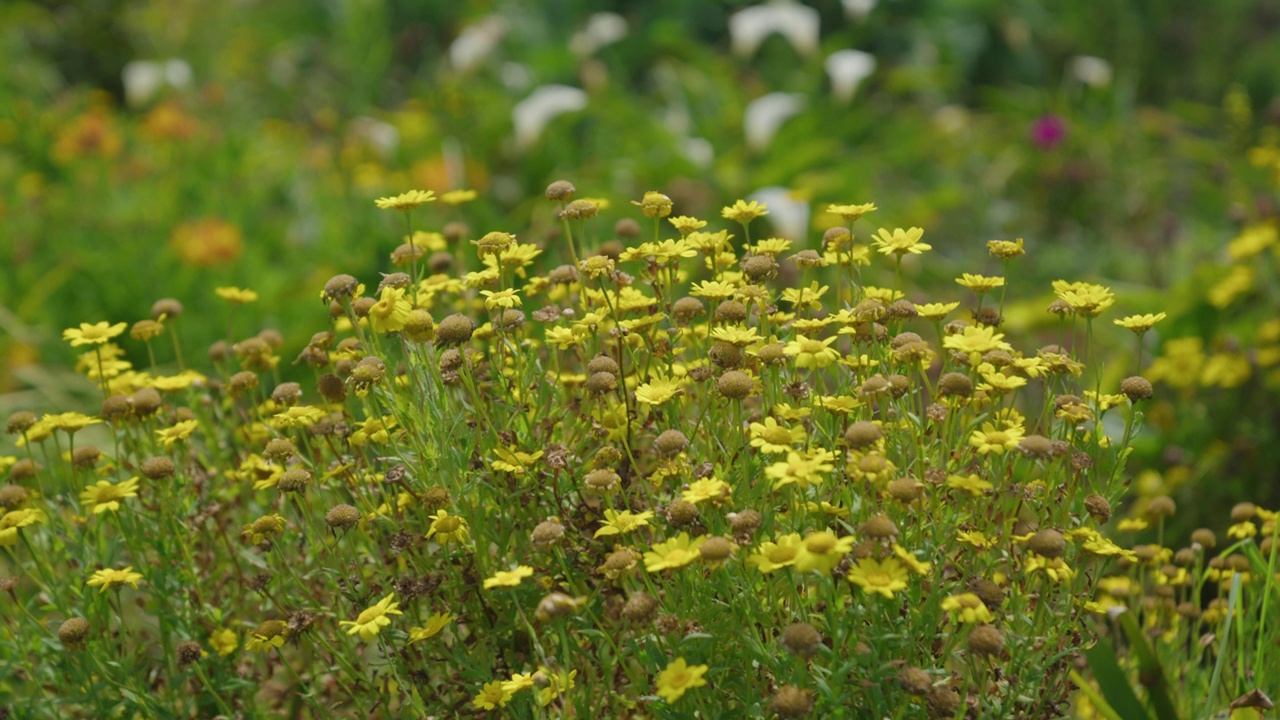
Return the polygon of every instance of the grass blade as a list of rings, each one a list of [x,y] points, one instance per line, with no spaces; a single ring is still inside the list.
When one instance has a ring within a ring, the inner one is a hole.
[[[1139,720],[1151,718],[1133,690],[1124,672],[1118,664],[1114,650],[1110,643],[1100,639],[1093,647],[1088,649],[1085,653],[1088,664],[1108,705],[1125,720]]]
[[[1138,659],[1140,670],[1146,678],[1145,686],[1152,705],[1159,720],[1179,720],[1178,712],[1168,693],[1168,682],[1159,660],[1152,646],[1143,631],[1133,613],[1125,611],[1117,618]]]
[[[1229,641],[1234,615],[1239,602],[1239,597],[1241,585],[1241,577],[1239,573],[1233,573],[1228,603],[1228,608],[1217,657],[1212,675],[1203,715],[1207,717],[1212,711],[1214,700],[1217,695],[1226,656],[1226,646]]]
[[[1097,713],[1107,720],[1124,720],[1107,702],[1105,698],[1077,672],[1073,670],[1068,674],[1077,687],[1088,699]]]

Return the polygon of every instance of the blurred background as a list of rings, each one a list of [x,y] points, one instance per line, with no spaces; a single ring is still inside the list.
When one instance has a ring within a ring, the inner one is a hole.
[[[1017,269],[1007,327],[1025,349],[1054,340],[1057,320],[1045,312],[1053,279],[1104,281],[1120,298],[1111,315],[1167,311],[1169,317],[1146,339],[1144,370],[1161,388],[1135,459],[1135,501],[1165,491],[1184,502],[1177,519],[1191,528],[1235,499],[1279,504],[1280,344],[1276,222],[1280,167],[1280,0],[1138,0],[1054,5],[1028,0],[885,0],[633,3],[575,0],[446,3],[403,0],[90,0],[0,3],[0,317],[0,409],[95,409],[95,389],[72,371],[75,354],[61,340],[61,329],[83,322],[140,320],[158,297],[177,297],[187,306],[179,331],[190,357],[226,335],[232,308],[212,293],[217,286],[252,287],[260,301],[235,310],[240,334],[280,328],[289,359],[326,323],[317,292],[336,271],[375,281],[404,232],[398,214],[376,212],[372,199],[410,189],[475,189],[478,199],[456,207],[437,202],[416,216],[429,230],[462,220],[477,234],[498,228],[549,245],[556,233],[542,190],[559,177],[608,204],[596,226],[602,241],[645,190],[658,189],[675,199],[677,212],[718,220],[720,205],[743,196],[767,201],[774,232],[811,248],[833,221],[827,203],[877,202],[877,226],[922,226],[935,251],[911,278],[917,299],[959,299],[958,273],[1001,271],[985,253],[985,240],[1025,237],[1030,258]],[[1101,335],[1111,383],[1138,371],[1135,341],[1108,318]],[[138,366],[147,364],[144,347],[122,340]]]

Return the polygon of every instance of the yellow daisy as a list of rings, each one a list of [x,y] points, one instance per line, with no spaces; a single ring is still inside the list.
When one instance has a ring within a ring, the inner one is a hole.
[[[348,635],[358,635],[365,641],[371,640],[380,632],[381,628],[389,625],[391,619],[387,616],[402,614],[398,607],[398,602],[393,601],[394,593],[391,593],[374,605],[361,612],[355,621],[340,621],[339,626],[351,626]]]
[[[410,190],[395,196],[376,198],[375,203],[378,208],[408,212],[424,204],[435,201],[436,197],[433,191]]]
[[[109,510],[114,512],[119,509],[121,499],[136,497],[139,483],[139,477],[133,477],[118,484],[114,484],[108,481],[100,480],[85,489],[80,496],[81,505],[92,510],[93,514],[100,514]]]
[[[137,582],[143,578],[141,574],[133,571],[132,566],[128,566],[121,570],[113,569],[104,569],[95,571],[87,582],[87,586],[100,586],[100,592],[104,592],[117,585],[127,584],[137,590]]]
[[[63,331],[63,339],[75,347],[86,345],[100,345],[124,332],[127,323],[122,322],[112,325],[104,320],[95,324],[81,323],[79,328],[70,328]]]

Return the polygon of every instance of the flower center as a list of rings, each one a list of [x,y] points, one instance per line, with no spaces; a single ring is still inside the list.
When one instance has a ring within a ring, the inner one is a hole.
[[[811,553],[816,554],[825,554],[833,549],[836,545],[837,541],[835,537],[829,533],[824,532],[806,539],[805,544],[806,549]]]
[[[785,546],[778,546],[769,551],[767,557],[770,562],[776,564],[781,564],[793,561],[797,553],[795,547]]]
[[[786,428],[779,426],[767,427],[761,434],[762,438],[771,444],[778,445],[789,445],[791,441],[791,432]]]

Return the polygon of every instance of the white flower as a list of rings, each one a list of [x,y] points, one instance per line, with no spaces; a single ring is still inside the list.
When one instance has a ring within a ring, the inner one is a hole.
[[[522,93],[528,90],[534,80],[532,72],[528,66],[517,62],[505,62],[500,68],[500,78],[505,88],[513,92]]]
[[[564,85],[551,84],[538,87],[526,98],[513,107],[512,113],[517,145],[523,149],[528,147],[538,138],[545,127],[552,119],[564,113],[580,111],[586,107],[588,100],[587,94],[580,89]]]
[[[136,60],[127,63],[122,70],[122,79],[127,103],[134,107],[143,105],[166,85],[176,88],[184,88],[190,85],[192,78],[192,69],[186,61],[179,59],[171,59],[167,61]]]
[[[752,6],[736,13],[728,19],[733,51],[737,54],[746,57],[753,55],[766,38],[774,32],[782,34],[800,55],[810,55],[817,51],[819,45],[820,17],[818,10],[787,0],[776,0],[767,4]]]
[[[877,0],[842,0],[842,4],[847,16],[854,19],[861,20],[865,19],[877,4]]]
[[[833,93],[839,102],[848,102],[853,96],[861,82],[875,71],[876,61],[874,55],[861,51],[849,49],[836,52],[827,57],[824,64],[831,81]]]
[[[1101,88],[1108,86],[1112,79],[1112,68],[1108,62],[1100,58],[1092,56],[1075,56],[1068,61],[1069,72],[1079,81],[1092,87]]]
[[[574,34],[570,41],[570,50],[579,57],[588,57],[600,49],[623,39],[628,33],[628,26],[626,20],[620,15],[610,12],[599,12],[590,16],[584,28]]]
[[[451,44],[449,50],[450,61],[454,69],[466,73],[476,67],[492,54],[507,30],[506,23],[502,16],[492,15],[485,18],[478,23],[465,28]]]
[[[709,168],[714,160],[715,153],[711,142],[704,138],[696,137],[685,138],[682,145],[682,151],[686,159],[699,168],[704,169]]]
[[[398,145],[400,137],[397,128],[390,124],[370,117],[358,117],[349,122],[348,129],[349,134],[373,149],[384,159],[390,156]]]
[[[749,148],[755,151],[761,151],[767,148],[774,135],[784,122],[801,111],[804,104],[804,95],[776,92],[759,97],[748,104],[744,113],[744,132],[746,142]]]
[[[804,239],[808,232],[811,209],[807,202],[796,197],[792,190],[782,187],[771,186],[758,189],[746,199],[760,202],[768,206],[769,212],[768,218],[778,236],[798,241]]]

